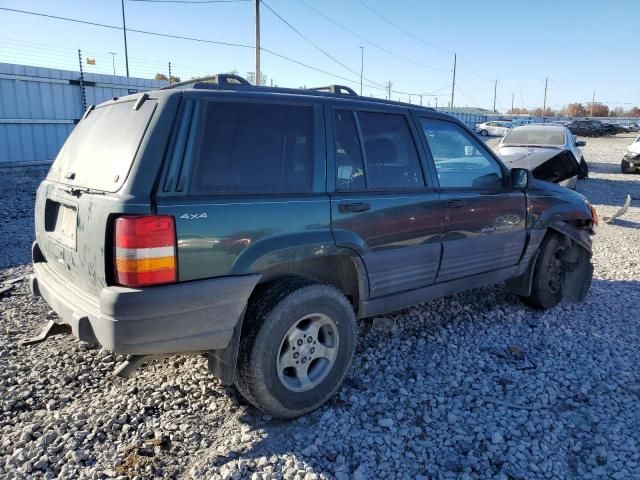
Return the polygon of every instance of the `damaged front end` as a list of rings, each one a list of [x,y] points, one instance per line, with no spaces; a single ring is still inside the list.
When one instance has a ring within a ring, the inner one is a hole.
[[[556,183],[560,183],[578,176],[580,172],[580,168],[573,155],[569,150],[563,150],[544,161],[536,167],[532,169],[533,176],[541,180],[548,181]]]
[[[570,150],[566,150],[554,147],[502,147],[500,151],[500,156],[509,168],[523,168],[531,170],[534,177],[540,180],[556,183],[561,183],[566,186],[575,186],[575,180],[581,172],[581,167]]]
[[[562,221],[555,221],[550,227],[556,234],[560,233],[560,243],[557,254],[558,266],[558,279],[564,300],[570,302],[581,302],[586,298],[591,286],[594,269],[592,261],[592,252],[591,235],[595,232],[585,224],[582,228]]]
[[[624,154],[621,166],[624,173],[630,173],[636,171],[640,168],[640,152],[628,151]]]

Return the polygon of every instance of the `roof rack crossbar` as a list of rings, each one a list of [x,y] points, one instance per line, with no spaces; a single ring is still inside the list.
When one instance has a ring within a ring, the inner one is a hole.
[[[349,87],[341,85],[331,85],[327,86],[308,88],[307,90],[326,92],[342,95],[347,95],[358,96],[354,90]]]
[[[200,84],[207,83],[211,83],[219,85],[244,86],[252,86],[252,84],[244,78],[238,75],[232,74],[215,74],[217,75],[206,76],[168,85],[160,88],[160,90],[164,90],[171,89],[193,84],[195,88],[203,88]]]

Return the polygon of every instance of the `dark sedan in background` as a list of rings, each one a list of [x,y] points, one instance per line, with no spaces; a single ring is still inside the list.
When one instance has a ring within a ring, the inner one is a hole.
[[[615,126],[596,120],[574,120],[566,125],[574,135],[587,136],[602,136],[613,135],[621,132]]]

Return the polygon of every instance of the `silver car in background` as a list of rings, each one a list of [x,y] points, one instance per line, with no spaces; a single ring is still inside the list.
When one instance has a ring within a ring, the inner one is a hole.
[[[482,136],[502,136],[506,134],[514,125],[510,122],[504,121],[489,121],[491,122],[480,123],[475,126],[475,132]]]
[[[578,141],[568,128],[560,125],[539,124],[513,127],[501,140],[497,147],[496,152],[509,168],[525,168],[531,170],[535,178],[558,183],[569,188],[575,189],[578,178],[588,178],[588,168],[580,147],[587,145],[584,141]]]

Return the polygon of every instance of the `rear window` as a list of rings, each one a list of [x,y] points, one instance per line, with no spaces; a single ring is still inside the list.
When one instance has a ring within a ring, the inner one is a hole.
[[[565,145],[565,134],[563,129],[550,128],[546,127],[543,127],[539,129],[522,128],[524,129],[513,129],[503,138],[503,145],[515,144],[516,145]]]
[[[314,163],[314,112],[312,106],[282,105],[266,103],[224,102],[212,101],[206,107],[200,146],[197,152],[191,177],[190,194],[253,193],[306,193],[312,190]]]
[[[50,180],[79,187],[89,188],[109,192],[117,191],[126,179],[145,132],[155,110],[156,101],[146,100],[138,111],[133,110],[133,101],[123,102],[95,108],[88,116],[80,121],[66,141],[55,160],[47,177]]]

